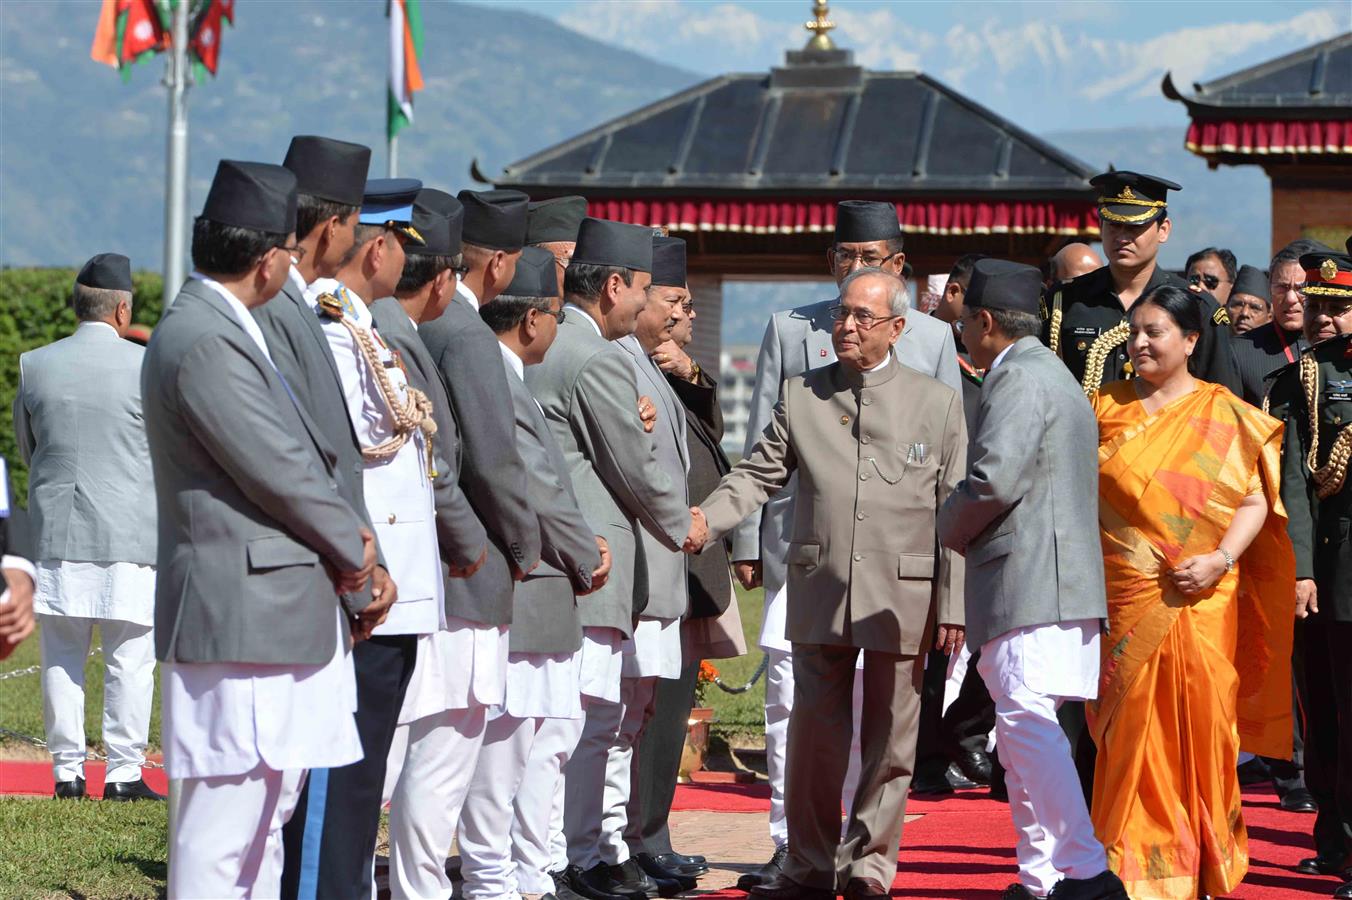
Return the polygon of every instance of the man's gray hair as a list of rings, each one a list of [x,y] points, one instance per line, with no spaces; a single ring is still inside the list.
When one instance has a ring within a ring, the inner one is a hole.
[[[889,309],[892,316],[906,316],[910,308],[910,300],[909,293],[904,282],[893,274],[876,267],[864,267],[847,276],[839,287],[840,295],[843,299],[852,283],[864,278],[879,278],[884,281],[888,292]]]
[[[126,302],[130,310],[133,299],[132,292],[113,289],[90,287],[76,282],[73,287],[72,306],[79,321],[100,321],[112,318],[120,302]]]

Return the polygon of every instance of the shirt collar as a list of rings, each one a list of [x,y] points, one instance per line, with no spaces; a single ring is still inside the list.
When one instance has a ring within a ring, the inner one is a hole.
[[[1014,343],[1011,343],[998,354],[989,367],[987,371],[992,372],[998,367],[1006,356],[1014,346]]]
[[[106,328],[113,332],[115,336],[118,332],[113,326],[106,322],[102,321],[82,321],[77,326],[77,330],[80,330],[93,327],[101,327]]]
[[[892,354],[890,348],[888,353],[882,361],[867,371],[870,372],[876,372],[887,366],[891,360]]]
[[[511,348],[499,341],[500,351],[507,366],[512,371],[524,382],[524,362]]]
[[[599,323],[593,318],[591,314],[577,305],[572,303],[565,303],[565,310],[572,310],[576,312],[582,320],[591,325],[598,335],[603,338],[605,337],[601,330]]]
[[[193,271],[190,276],[200,281],[223,299],[227,307],[268,361],[273,362],[261,329],[245,305],[230,291],[218,282],[205,276],[199,272]]]
[[[456,293],[462,297],[477,311],[481,306],[479,299],[472,289],[468,288],[463,281],[457,278]]]

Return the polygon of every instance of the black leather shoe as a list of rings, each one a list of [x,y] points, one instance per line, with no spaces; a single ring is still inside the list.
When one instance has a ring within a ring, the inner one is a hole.
[[[77,776],[74,780],[65,782],[56,782],[53,796],[57,799],[86,799],[86,784],[84,778]]]
[[[1303,859],[1295,866],[1295,871],[1305,874],[1316,875],[1334,875],[1339,874],[1349,866],[1348,862],[1340,857],[1317,856]]]
[[[1001,900],[1039,900],[1034,894],[1020,883],[1016,882],[1006,887],[1001,895]]]
[[[768,882],[782,873],[788,850],[787,845],[777,848],[769,861],[758,869],[741,875],[736,884],[737,889],[749,892],[756,886]]]
[[[647,875],[657,881],[664,879],[678,882],[683,885],[680,890],[690,890],[694,888],[696,875],[707,873],[707,866],[688,871],[663,866],[652,854],[640,853],[632,857]]]
[[[960,754],[954,762],[965,777],[978,785],[989,786],[991,782],[992,766],[990,758],[986,753],[978,751],[968,751]]]
[[[870,878],[855,877],[849,879],[842,893],[843,900],[886,900],[890,894],[890,889],[877,880]]]
[[[945,778],[952,787],[956,790],[967,790],[977,788],[979,784],[966,776],[959,766],[955,763],[951,763],[945,771]]]
[[[954,793],[954,788],[947,778],[946,773],[942,773],[936,777],[928,776],[913,778],[910,787],[911,794],[926,795],[945,795]]]
[[[574,879],[580,878],[580,870],[572,865],[564,869],[549,873],[555,885],[555,889],[552,895],[558,900],[588,900],[585,896],[577,891],[574,886]]]
[[[1105,871],[1090,879],[1064,879],[1056,884],[1048,894],[1048,900],[1130,900],[1121,880],[1112,871]]]
[[[751,889],[750,896],[759,900],[835,900],[837,894],[833,888],[817,888],[801,885],[781,872],[772,879]]]
[[[699,866],[707,869],[707,858],[701,855],[686,855],[672,851],[667,853],[655,855],[654,857],[663,867],[679,871],[683,867]]]
[[[112,783],[106,783],[102,799],[110,801],[139,801],[144,800],[165,802],[167,798],[152,789],[145,783],[144,778],[134,782]]]
[[[1349,880],[1336,889],[1333,894],[1334,900],[1352,900],[1352,880]]]
[[[581,874],[581,884],[595,892],[637,900],[648,900],[659,895],[659,886],[643,872],[635,860],[631,859],[620,865],[599,864]],[[588,893],[584,889],[581,893]]]
[[[1305,788],[1294,788],[1281,797],[1280,802],[1281,809],[1291,812],[1308,813],[1318,813],[1318,805],[1311,793]]]

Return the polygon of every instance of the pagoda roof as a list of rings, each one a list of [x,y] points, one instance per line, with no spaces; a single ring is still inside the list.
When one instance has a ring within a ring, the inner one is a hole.
[[[1192,94],[1185,94],[1176,87],[1170,73],[1166,73],[1160,88],[1166,97],[1184,103],[1193,119],[1201,120],[1242,116],[1247,119],[1340,119],[1352,115],[1352,32],[1348,32],[1286,55],[1202,84],[1192,84]]]
[[[725,74],[636,110],[509,165],[492,182],[542,196],[581,192],[591,197],[734,196],[825,197],[968,196],[1092,200],[1094,193],[1087,180],[1097,171],[930,76],[917,72],[875,72],[855,66],[848,50],[790,51],[786,65],[764,73]]]

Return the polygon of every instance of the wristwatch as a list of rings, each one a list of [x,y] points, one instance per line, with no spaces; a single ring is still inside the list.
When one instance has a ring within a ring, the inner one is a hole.
[[[1225,570],[1227,574],[1232,571],[1235,565],[1235,559],[1227,550],[1222,547],[1218,547],[1218,552],[1224,557]]]

